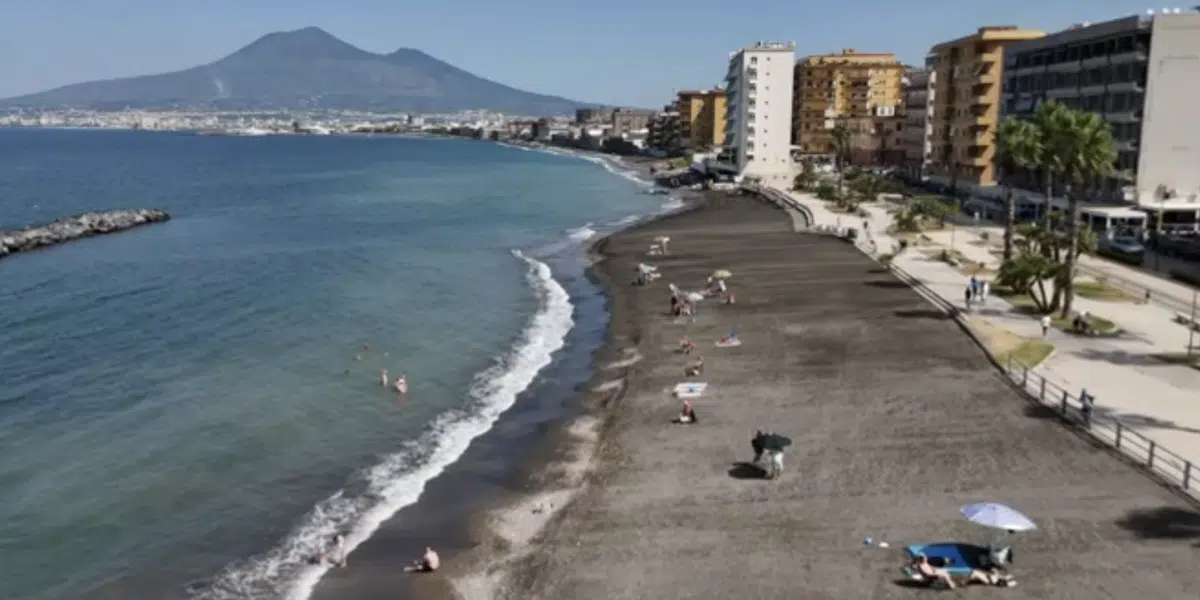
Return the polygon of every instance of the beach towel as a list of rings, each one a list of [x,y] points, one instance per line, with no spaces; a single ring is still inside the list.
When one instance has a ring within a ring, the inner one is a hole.
[[[715,346],[722,347],[738,347],[742,345],[740,338],[733,337],[731,338],[725,338],[717,341]]]
[[[677,384],[674,388],[673,393],[677,398],[693,398],[702,396],[706,390],[708,384],[704,382],[700,382],[690,383],[686,382]]]

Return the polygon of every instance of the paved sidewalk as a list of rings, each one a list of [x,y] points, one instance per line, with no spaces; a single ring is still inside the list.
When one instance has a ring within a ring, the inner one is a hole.
[[[1086,338],[1052,330],[1046,340],[1056,346],[1056,352],[1035,371],[1073,394],[1084,388],[1096,398],[1096,410],[1116,417],[1168,450],[1200,465],[1200,371],[1159,361],[1152,354],[1184,351],[1188,340],[1187,328],[1172,321],[1174,312],[1160,305],[1097,301],[1077,297],[1075,307],[1114,321],[1126,334],[1117,338]],[[946,263],[928,258],[913,247],[894,259],[894,263],[954,305],[962,306],[967,277]],[[1040,323],[1000,298],[989,298],[986,305],[972,312],[1016,334],[1028,337],[1041,337]],[[793,198],[811,208],[818,225],[862,226],[863,218],[831,212],[821,200],[804,193],[790,192]],[[891,252],[898,241],[884,233],[893,220],[884,206],[862,206],[869,214],[870,233],[880,252]],[[968,243],[980,239],[968,228],[960,228],[955,235],[955,248],[969,260],[983,262],[994,269],[999,261],[986,247]],[[948,246],[950,231],[926,232],[937,243]],[[1158,284],[1174,284],[1148,276]]]

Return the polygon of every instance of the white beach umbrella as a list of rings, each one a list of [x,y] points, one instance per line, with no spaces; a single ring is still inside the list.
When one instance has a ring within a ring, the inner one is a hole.
[[[961,514],[973,523],[987,527],[1012,531],[1029,531],[1037,528],[1036,524],[1030,519],[1018,511],[1003,504],[988,502],[964,505],[960,510]]]

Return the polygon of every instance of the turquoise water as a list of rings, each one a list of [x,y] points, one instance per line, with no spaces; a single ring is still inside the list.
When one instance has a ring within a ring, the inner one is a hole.
[[[0,230],[94,209],[162,207],[175,217],[169,223],[0,260],[0,433],[5,455],[0,467],[0,596],[6,600],[43,600],[111,595],[112,590],[145,590],[153,598],[172,591],[199,598],[303,597],[322,572],[305,564],[323,539],[336,530],[348,530],[353,547],[393,511],[415,500],[425,482],[453,461],[510,404],[561,347],[572,320],[572,302],[562,282],[583,276],[579,243],[594,229],[610,228],[661,208],[663,198],[650,196],[611,165],[463,140],[317,137],[214,137],[126,132],[0,130]],[[407,376],[410,391],[404,398],[380,388],[380,369]]]

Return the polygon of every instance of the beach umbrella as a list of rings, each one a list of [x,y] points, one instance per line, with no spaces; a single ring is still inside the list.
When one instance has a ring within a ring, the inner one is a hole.
[[[763,436],[761,440],[763,449],[770,451],[781,451],[792,444],[792,440],[790,438],[778,434],[770,433]]]
[[[731,271],[724,269],[717,269],[712,274],[712,278],[717,279],[728,279],[732,277]]]
[[[988,502],[964,505],[960,510],[961,514],[973,523],[987,527],[1012,531],[1029,531],[1037,528],[1036,524],[1030,519],[1018,511],[1003,504]]]

